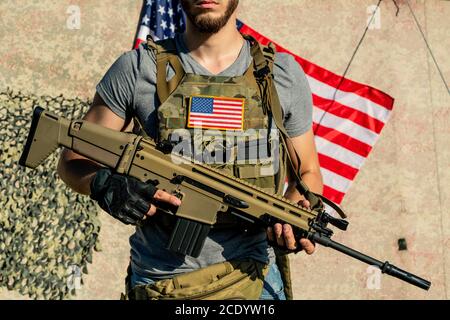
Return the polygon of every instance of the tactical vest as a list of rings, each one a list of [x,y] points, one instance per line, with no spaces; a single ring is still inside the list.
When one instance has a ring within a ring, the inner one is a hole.
[[[159,127],[157,140],[170,142],[178,145],[184,156],[190,156],[225,173],[245,180],[271,193],[282,193],[286,174],[286,150],[280,140],[270,112],[265,107],[264,100],[269,94],[270,88],[263,88],[258,84],[256,75],[266,72],[265,76],[271,76],[275,50],[271,47],[262,47],[252,38],[246,37],[251,43],[252,64],[242,76],[231,77],[190,74],[185,72],[178,57],[175,42],[172,38],[154,43],[150,36],[147,41],[147,48],[155,52],[157,69],[157,93],[160,103],[157,110]],[[202,124],[195,122],[192,110],[205,100],[212,101],[230,101],[235,104],[242,100],[242,113],[226,111],[214,117],[205,116]],[[134,119],[140,134],[144,136],[143,125],[136,116]],[[167,81],[167,71],[169,65],[176,74]],[[281,110],[281,105],[271,106]]]

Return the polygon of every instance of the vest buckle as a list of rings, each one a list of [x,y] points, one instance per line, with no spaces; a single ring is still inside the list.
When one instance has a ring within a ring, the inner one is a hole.
[[[270,69],[268,65],[265,65],[264,67],[254,71],[254,75],[255,77],[258,81],[263,80],[267,79],[266,78],[270,73]]]

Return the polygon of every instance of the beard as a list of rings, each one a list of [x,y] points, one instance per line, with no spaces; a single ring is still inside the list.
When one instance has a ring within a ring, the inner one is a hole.
[[[186,14],[187,18],[197,30],[201,33],[215,34],[219,31],[225,26],[236,9],[240,0],[229,0],[225,13],[222,16],[215,18],[210,17],[202,12],[203,13],[194,13],[194,10],[191,5],[193,1],[185,0],[181,0],[181,4],[183,9]]]

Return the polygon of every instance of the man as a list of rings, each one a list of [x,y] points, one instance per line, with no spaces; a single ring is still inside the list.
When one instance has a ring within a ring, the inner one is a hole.
[[[177,60],[158,68],[161,55],[152,42],[137,49],[123,54],[112,66],[98,85],[93,104],[83,119],[117,130],[125,131],[133,117],[147,135],[152,138],[171,136],[174,128],[165,125],[180,120],[185,127],[186,108],[178,94],[181,87],[191,85],[194,91],[208,86],[210,82],[200,85],[196,83],[207,76],[208,81],[233,77],[233,82],[242,80],[244,74],[253,77],[252,63],[254,59],[250,41],[244,38],[238,31],[235,24],[238,0],[181,0],[182,6],[187,16],[186,33],[177,36],[172,44],[176,47]],[[285,299],[282,279],[276,264],[273,249],[267,244],[267,238],[282,247],[293,250],[301,246],[308,255],[314,253],[314,244],[306,239],[295,239],[290,225],[276,224],[266,230],[254,230],[250,232],[236,227],[212,229],[198,258],[183,256],[166,250],[167,231],[160,222],[164,214],[157,212],[157,207],[165,203],[174,206],[180,205],[181,200],[171,194],[126,177],[121,177],[72,151],[64,150],[61,155],[58,172],[63,180],[75,191],[88,195],[97,200],[102,208],[123,222],[134,221],[137,226],[135,234],[130,238],[131,250],[131,260],[128,283],[129,289],[153,286],[145,294],[169,279],[188,274],[228,261],[240,261],[247,259],[262,264],[264,272],[264,287],[259,299]],[[288,150],[294,160],[299,154],[301,162],[301,177],[310,190],[320,194],[322,190],[322,181],[313,136],[311,95],[305,76],[291,56],[284,54],[275,54],[273,69],[274,84],[284,113],[284,125],[291,138]],[[307,208],[310,204],[297,192],[294,184],[290,183],[285,196]],[[162,94],[162,88],[174,78],[180,69],[186,74],[199,76],[179,77],[178,86]],[[167,71],[166,77],[158,78],[157,69]],[[224,96],[224,83],[217,86],[220,96]],[[243,84],[232,90],[243,90]],[[266,117],[267,113],[259,112],[260,117]],[[244,127],[253,120],[247,118]],[[169,118],[174,114],[178,115],[176,119]],[[267,118],[261,118],[263,123],[267,123]],[[190,128],[199,128],[193,123]],[[224,286],[221,290],[226,291],[228,287]],[[242,96],[239,92],[232,96]],[[147,187],[150,191],[144,196]],[[186,297],[199,297],[194,294]],[[189,78],[198,79],[190,82]]]

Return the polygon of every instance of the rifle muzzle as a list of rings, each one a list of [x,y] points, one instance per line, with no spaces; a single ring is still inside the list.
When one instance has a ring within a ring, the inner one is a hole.
[[[429,289],[431,285],[431,282],[417,276],[399,268],[394,265],[393,265],[386,261],[382,266],[381,268],[380,268],[382,272],[402,280],[425,290]]]

